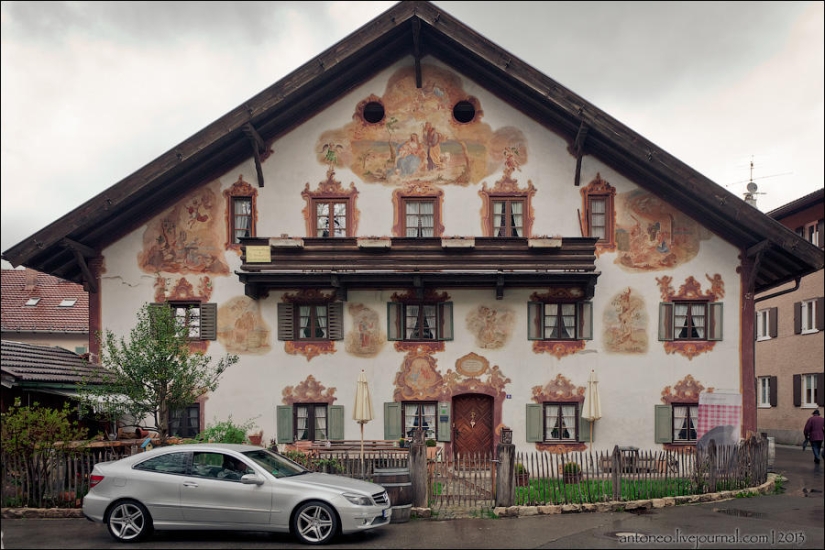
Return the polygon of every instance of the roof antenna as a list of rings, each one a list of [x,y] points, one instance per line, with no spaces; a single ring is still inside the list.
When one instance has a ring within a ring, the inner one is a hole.
[[[756,194],[766,194],[764,193],[759,193],[757,184],[754,181],[753,174],[754,164],[752,156],[750,163],[750,180],[747,184],[746,188],[746,192],[744,195],[744,199],[746,203],[752,205],[750,206],[756,207]]]

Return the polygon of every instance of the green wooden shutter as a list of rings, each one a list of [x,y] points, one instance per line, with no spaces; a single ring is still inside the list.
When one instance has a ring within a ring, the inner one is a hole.
[[[453,340],[453,304],[450,302],[438,303],[439,320],[438,331],[438,340],[446,340],[450,341]]]
[[[451,419],[451,402],[439,402],[437,412],[438,417],[437,420],[437,440],[441,442],[447,442],[451,441],[452,426]]]
[[[593,426],[592,437],[592,442],[595,442],[595,438],[596,432],[595,427],[596,423],[580,416],[578,418],[579,423],[578,428],[578,442],[591,443],[591,426]]]
[[[401,403],[397,402],[384,402],[384,439],[389,440],[399,440],[403,435],[401,423],[402,419]]]
[[[659,322],[658,339],[661,341],[671,341],[674,339],[673,320],[673,303],[667,302],[661,302],[659,305]]]
[[[578,303],[577,306],[579,310],[579,316],[578,339],[585,340],[592,340],[593,338],[592,302],[587,301]]]
[[[403,319],[404,319],[403,304],[396,302],[387,302],[387,337],[389,341],[396,341],[404,339]]]
[[[278,325],[277,333],[279,341],[291,341],[295,339],[294,332],[294,306],[290,303],[278,303],[277,311]]]
[[[670,405],[655,405],[655,443],[672,443],[673,439],[673,431],[672,408]]]
[[[723,334],[723,302],[713,302],[708,304],[708,316],[707,339],[710,341],[721,341]]]
[[[529,403],[526,406],[526,442],[538,442],[543,441],[542,405]]]
[[[527,317],[528,321],[528,340],[539,340],[543,339],[543,329],[544,323],[542,322],[543,312],[543,304],[539,302],[528,302],[528,313]]]
[[[290,406],[276,406],[277,430],[277,443],[290,443],[294,442],[293,413],[293,408]]]
[[[327,416],[328,440],[344,440],[344,405],[330,405],[328,408]]]
[[[217,340],[217,303],[202,303],[200,306],[200,340]]]
[[[328,306],[328,318],[329,340],[343,340],[343,302],[331,302]]]

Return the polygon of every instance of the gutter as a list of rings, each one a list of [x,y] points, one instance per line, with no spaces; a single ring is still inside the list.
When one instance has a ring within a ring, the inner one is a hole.
[[[796,277],[794,287],[787,289],[771,294],[754,299],[754,303],[760,302],[769,299],[776,297],[793,292],[797,291],[799,289],[801,281],[801,277]]]

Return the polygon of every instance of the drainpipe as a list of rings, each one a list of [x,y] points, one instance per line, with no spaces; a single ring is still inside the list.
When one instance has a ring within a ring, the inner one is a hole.
[[[796,277],[794,287],[787,289],[768,295],[757,298],[754,299],[754,303],[760,302],[769,299],[783,295],[789,293],[794,292],[799,289],[801,281],[801,277]]]

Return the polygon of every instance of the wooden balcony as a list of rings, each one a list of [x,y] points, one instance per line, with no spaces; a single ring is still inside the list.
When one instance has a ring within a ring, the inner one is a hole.
[[[584,297],[592,297],[599,272],[595,269],[595,238],[543,238],[539,239],[482,237],[456,238],[257,238],[242,239],[242,267],[237,273],[247,295],[257,299],[271,289],[335,289],[340,299],[346,300],[346,289],[414,289],[478,288],[495,289],[497,299],[502,298],[506,287],[562,287],[582,289]]]

